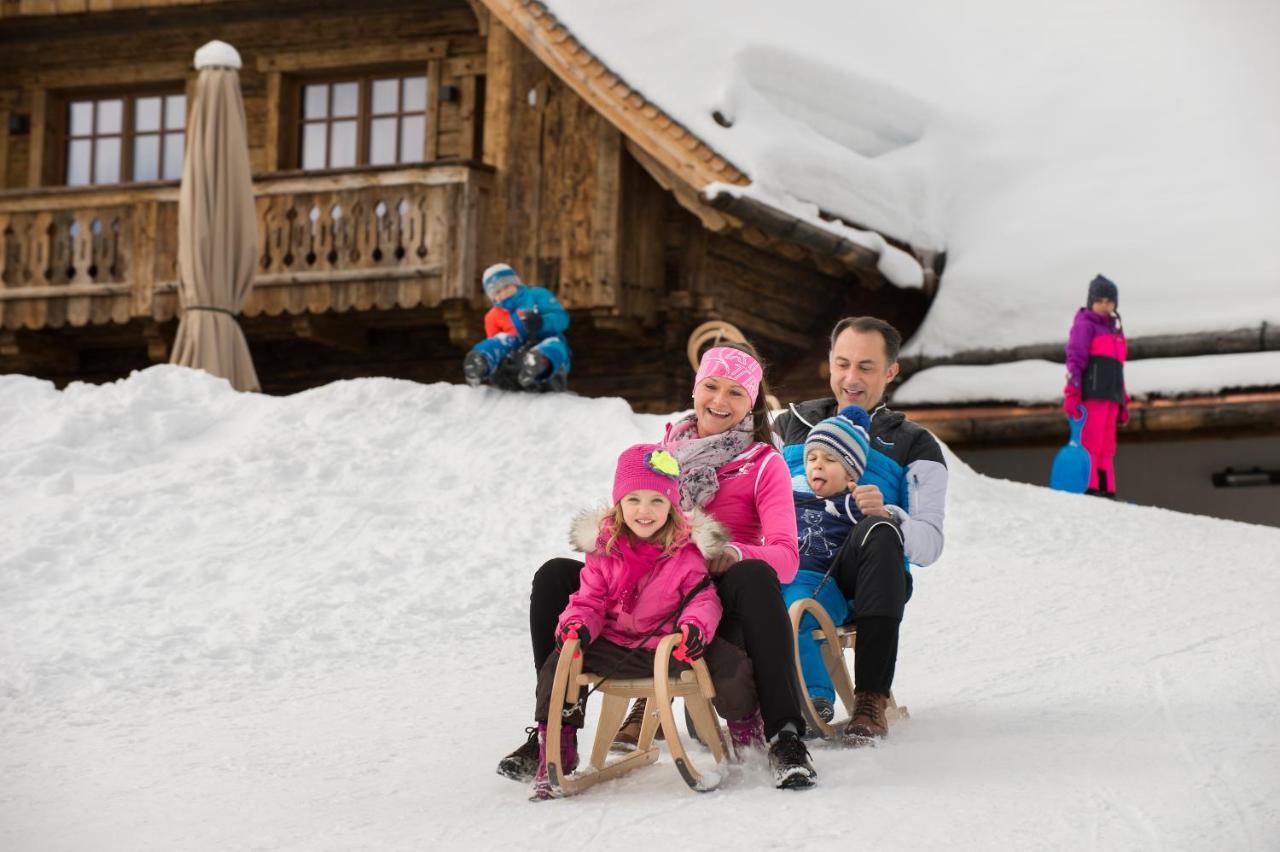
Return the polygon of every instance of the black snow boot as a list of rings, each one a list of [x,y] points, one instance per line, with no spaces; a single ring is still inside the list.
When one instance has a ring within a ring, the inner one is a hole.
[[[497,770],[498,774],[515,781],[522,782],[528,782],[533,780],[537,772],[539,764],[539,740],[537,727],[530,727],[525,730],[528,737],[526,742],[502,759],[498,765]]]
[[[808,750],[797,734],[789,730],[783,730],[776,737],[769,750],[769,762],[774,774],[775,786],[780,789],[803,789],[811,787],[816,783],[817,773],[810,761]]]
[[[479,352],[470,352],[464,360],[463,369],[465,381],[470,387],[475,387],[481,384],[490,372],[487,359]]]
[[[551,363],[548,358],[535,350],[530,350],[522,356],[518,378],[521,387],[526,390],[532,391],[541,389],[541,384],[551,371]]]

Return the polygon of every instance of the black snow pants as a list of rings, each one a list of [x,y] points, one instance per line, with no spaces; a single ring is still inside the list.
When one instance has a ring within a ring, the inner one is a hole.
[[[905,565],[902,533],[895,522],[886,518],[866,517],[855,526],[837,555],[833,571],[834,578],[846,598],[853,601],[852,619],[858,629],[854,669],[855,689],[889,695],[894,678],[900,625],[906,603],[912,592],[912,578]]]

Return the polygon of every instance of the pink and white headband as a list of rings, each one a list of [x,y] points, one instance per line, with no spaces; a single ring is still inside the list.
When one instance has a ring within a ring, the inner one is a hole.
[[[762,368],[758,361],[745,352],[731,347],[715,347],[705,352],[701,359],[694,385],[709,377],[725,377],[739,384],[746,390],[754,407],[763,374]]]

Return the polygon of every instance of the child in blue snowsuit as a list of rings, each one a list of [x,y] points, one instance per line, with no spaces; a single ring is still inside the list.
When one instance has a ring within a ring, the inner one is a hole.
[[[870,420],[865,410],[857,406],[848,406],[832,417],[820,421],[809,433],[804,446],[805,474],[793,477],[793,492],[797,523],[800,564],[795,580],[783,586],[784,601],[788,607],[799,599],[816,598],[837,625],[843,624],[850,616],[849,604],[831,572],[834,561],[852,529],[863,517],[854,500],[852,491],[865,470],[869,441]],[[801,623],[798,640],[799,656],[806,686],[817,713],[827,723],[834,718],[834,687],[822,659],[818,641],[812,638],[812,631],[819,626],[810,614]]]
[[[486,269],[482,278],[483,288],[494,305],[485,316],[486,338],[475,345],[465,358],[463,368],[465,380],[472,386],[499,378],[500,368],[513,357],[519,360],[509,365],[519,386],[526,390],[564,390],[570,367],[570,351],[563,333],[569,325],[569,316],[553,294],[545,288],[526,286],[508,264],[498,263]]]

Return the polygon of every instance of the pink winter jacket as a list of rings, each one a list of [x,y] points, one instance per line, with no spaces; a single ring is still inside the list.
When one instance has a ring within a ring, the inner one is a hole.
[[[601,532],[601,523],[610,511],[603,509],[578,515],[571,531],[571,543],[586,554],[585,565],[580,574],[580,588],[571,597],[558,622],[558,628],[570,622],[581,622],[594,638],[602,638],[624,647],[634,647],[673,613],[680,602],[707,574],[706,559],[722,551],[727,536],[724,528],[702,512],[690,513],[691,539],[671,556],[660,558],[652,571],[640,579],[638,595],[631,612],[624,612],[619,601],[624,590],[620,587],[626,566],[620,556],[602,553],[605,540]],[[721,619],[722,607],[714,586],[708,584],[688,602],[679,617],[644,641],[644,647],[653,650],[668,633],[678,632],[677,624],[687,622],[696,624],[709,644]]]
[[[789,470],[783,457],[771,445],[756,442],[716,471],[720,487],[703,509],[729,530],[730,544],[745,559],[761,559],[773,568],[782,584],[790,583],[795,577],[799,567],[797,526]]]

